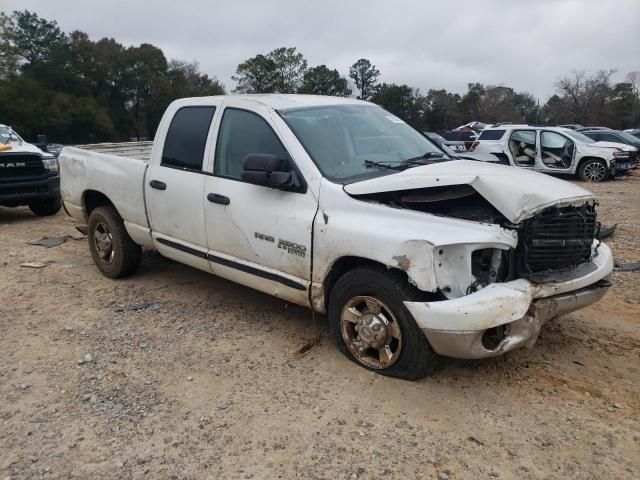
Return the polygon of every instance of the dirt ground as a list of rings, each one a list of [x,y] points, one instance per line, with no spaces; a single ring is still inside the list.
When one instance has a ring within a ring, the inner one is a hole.
[[[279,300],[147,253],[138,274],[120,282],[105,278],[94,268],[85,240],[72,240],[50,249],[24,243],[45,236],[75,233],[72,220],[63,213],[44,219],[33,216],[27,208],[0,210],[0,478],[162,478],[166,479],[275,478],[372,479],[410,478],[627,479],[640,477],[640,272],[615,272],[613,289],[600,303],[545,325],[536,347],[485,361],[442,360],[434,375],[416,383],[382,377],[356,366],[340,354],[331,340],[325,318]],[[636,176],[605,184],[587,185],[600,196],[600,220],[620,225],[609,243],[621,261],[640,261],[640,177]],[[294,353],[318,334],[322,341],[302,357]],[[48,262],[47,268],[21,268],[22,262]]]

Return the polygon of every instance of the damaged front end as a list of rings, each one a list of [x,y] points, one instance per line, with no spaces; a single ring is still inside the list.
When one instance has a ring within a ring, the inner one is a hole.
[[[598,301],[611,285],[608,279],[613,267],[612,251],[598,240],[599,224],[596,219],[596,202],[592,199],[567,200],[519,212],[518,218],[501,212],[471,185],[463,184],[365,194],[358,199],[382,203],[391,207],[421,211],[432,215],[497,226],[512,240],[493,243],[470,243],[461,238],[459,242],[433,246],[433,269],[440,299],[432,302],[404,302],[437,353],[460,358],[481,358],[495,356],[520,347],[531,347],[537,340],[541,325],[554,317],[568,313]]]

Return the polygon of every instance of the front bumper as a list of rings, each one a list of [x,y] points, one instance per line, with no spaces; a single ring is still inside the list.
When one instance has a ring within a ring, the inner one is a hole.
[[[34,178],[13,178],[0,181],[0,205],[14,206],[27,204],[33,201],[56,197],[60,195],[60,176],[57,174],[50,174]]]
[[[477,292],[457,299],[434,302],[404,302],[406,306],[436,352],[442,355],[458,358],[471,359],[493,357],[521,347],[532,347],[537,339],[542,325],[550,319],[566,314],[596,302],[604,296],[611,284],[608,280],[613,269],[613,257],[610,249],[605,244],[600,244],[591,263],[581,270],[582,276],[538,284],[522,279],[509,282],[492,284]],[[493,340],[489,341],[485,335],[490,335]]]

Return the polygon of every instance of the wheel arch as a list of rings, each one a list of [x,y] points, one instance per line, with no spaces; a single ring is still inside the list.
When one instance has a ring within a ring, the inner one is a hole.
[[[86,190],[82,196],[82,201],[83,209],[87,219],[95,208],[103,206],[112,206],[117,212],[117,209],[112,201],[104,194],[96,190]]]
[[[323,307],[326,312],[332,289],[336,283],[343,275],[352,270],[359,267],[368,266],[372,267],[381,271],[392,271],[396,272],[398,276],[402,277],[405,282],[415,288],[410,281],[407,272],[399,268],[387,266],[383,263],[363,257],[355,256],[344,256],[337,259],[331,266],[322,283],[322,295],[320,305],[314,302],[314,305]]]
[[[581,158],[576,167],[575,173],[580,179],[581,175],[582,169],[585,163],[589,161],[597,161],[603,163],[607,171],[607,175],[604,179],[604,181],[612,177],[609,171],[611,167],[609,162],[605,159],[598,156],[590,155],[585,157]]]
[[[591,155],[581,158],[579,162],[578,161],[577,170],[579,170],[582,166],[583,164],[590,160],[595,160],[603,162],[608,168],[608,163],[604,158],[596,156]]]

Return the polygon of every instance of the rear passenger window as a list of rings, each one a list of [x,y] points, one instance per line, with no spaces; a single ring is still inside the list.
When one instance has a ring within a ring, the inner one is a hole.
[[[192,107],[182,107],[175,114],[167,133],[163,150],[161,161],[162,166],[198,171],[202,169],[205,146],[215,107],[211,106],[196,106]]]
[[[599,138],[599,140],[608,142],[619,143],[625,143],[624,141],[615,135],[606,133],[602,133],[604,134],[598,134]]]
[[[285,149],[274,132],[265,120],[255,113],[231,108],[227,108],[224,112],[217,143],[214,167],[214,174],[235,179],[240,179],[244,168],[244,163],[247,155],[255,153],[276,155],[280,159],[291,161]]]
[[[502,138],[505,132],[505,130],[484,130],[481,134],[478,140],[498,140]]]

